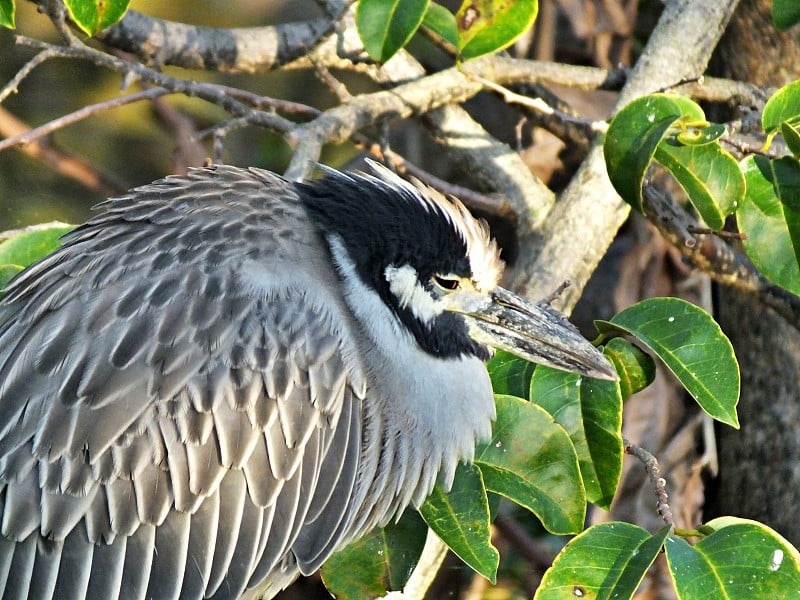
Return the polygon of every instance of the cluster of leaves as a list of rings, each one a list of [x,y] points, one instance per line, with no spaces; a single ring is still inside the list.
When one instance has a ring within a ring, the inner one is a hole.
[[[587,502],[608,509],[619,482],[623,453],[621,430],[623,399],[649,385],[655,374],[653,359],[624,336],[631,336],[661,359],[707,413],[727,425],[738,426],[735,408],[739,394],[739,370],[730,343],[707,312],[676,298],[655,298],[636,303],[607,322],[596,321],[604,353],[620,372],[620,382],[598,381],[531,364],[501,352],[489,363],[498,413],[491,439],[477,448],[473,465],[460,467],[450,492],[437,488],[417,513],[409,510],[396,525],[375,532],[336,554],[323,568],[323,577],[330,590],[342,598],[369,597],[400,586],[413,566],[425,539],[425,523],[473,569],[494,582],[500,557],[491,543],[489,526],[502,496],[531,511],[549,532],[563,535],[583,531]],[[666,551],[676,591],[683,597],[775,597],[800,588],[800,555],[787,541],[760,523],[729,518],[713,521],[694,534],[703,537],[694,547],[666,527],[654,534],[632,524],[616,522],[591,527],[569,542],[545,576],[535,598],[561,598],[568,589],[570,597],[631,597],[659,552]],[[753,547],[743,561],[741,543]]]
[[[738,163],[720,144],[725,131],[724,126],[707,122],[701,108],[688,98],[659,94],[639,98],[622,109],[612,120],[605,139],[604,150],[609,176],[619,195],[640,213],[645,211],[642,201],[642,184],[653,161],[667,169],[681,186],[700,217],[714,231],[724,228],[726,217],[735,213],[739,229],[744,235],[744,249],[759,271],[775,283],[795,294],[800,294],[800,120],[800,81],[785,86],[773,95],[766,104],[762,114],[762,127],[768,138],[767,147],[777,134],[781,134],[789,151],[788,155],[772,158],[762,155],[749,155]]]
[[[531,26],[537,16],[538,0],[464,0],[455,15],[442,5],[426,0],[360,0],[357,6],[356,21],[359,34],[369,55],[376,61],[384,62],[406,45],[417,30],[422,27],[450,43],[457,51],[459,60],[467,60],[505,48],[512,43]]]

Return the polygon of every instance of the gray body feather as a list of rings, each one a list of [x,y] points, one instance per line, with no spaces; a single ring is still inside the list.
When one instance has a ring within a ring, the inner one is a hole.
[[[476,438],[485,437],[494,411],[487,373],[477,358],[443,361],[419,350],[386,306],[359,281],[345,249],[335,238],[327,239],[312,225],[291,184],[261,170],[218,167],[156,182],[105,204],[105,212],[68,235],[64,247],[20,275],[0,303],[0,587],[2,598],[204,598],[271,597],[300,573],[313,573],[336,548],[389,519],[411,502],[422,502],[439,475],[447,485],[459,458],[470,458]]]

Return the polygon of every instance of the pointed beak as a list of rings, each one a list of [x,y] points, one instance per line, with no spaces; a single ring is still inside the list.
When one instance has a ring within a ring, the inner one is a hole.
[[[476,341],[491,347],[502,349],[522,358],[558,369],[604,380],[619,380],[618,374],[606,357],[581,335],[565,316],[548,305],[533,303],[498,286],[492,291],[490,301],[471,306],[464,306],[459,311],[467,318],[470,336]]]

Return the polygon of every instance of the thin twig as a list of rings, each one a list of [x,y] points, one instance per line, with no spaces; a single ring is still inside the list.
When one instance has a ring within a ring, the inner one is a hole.
[[[172,92],[202,99],[217,105],[234,115],[247,117],[251,123],[262,126],[285,136],[290,135],[296,124],[274,113],[256,110],[232,96],[227,94],[224,86],[178,79],[136,63],[132,63],[104,53],[84,45],[73,47],[57,46],[20,35],[17,39],[17,44],[38,49],[51,49],[61,57],[87,60],[97,65],[127,76],[132,75],[157,87],[162,87]]]
[[[626,453],[631,455],[638,459],[644,466],[650,480],[653,484],[657,502],[657,512],[665,523],[670,526],[674,526],[674,518],[668,503],[668,495],[666,489],[666,480],[661,477],[661,471],[657,460],[651,453],[623,438],[624,449]]]
[[[167,90],[162,88],[153,88],[146,90],[115,98],[87,106],[20,134],[0,141],[0,151],[14,146],[26,144],[39,139],[57,130],[108,110],[135,102],[152,99],[171,93]]]
[[[42,140],[38,140],[24,145],[20,150],[24,153],[36,158],[57,171],[103,196],[110,196],[120,193],[126,189],[122,183],[114,180],[100,171],[80,157],[76,156]],[[29,126],[11,113],[0,107],[0,137],[10,137],[20,135],[31,130]]]
[[[15,75],[0,91],[0,104],[9,96],[18,92],[18,86],[35,68],[47,60],[58,56],[57,52],[51,49],[45,49],[38,53],[21,68],[18,71]]]
[[[531,98],[517,93],[501,85],[473,73],[468,73],[468,76],[480,83],[485,87],[500,94],[506,103],[518,104],[544,115],[549,116],[556,117],[565,122],[585,128],[594,133],[605,133],[608,128],[608,123],[604,121],[596,121],[580,117],[573,116],[552,107],[540,98]]]

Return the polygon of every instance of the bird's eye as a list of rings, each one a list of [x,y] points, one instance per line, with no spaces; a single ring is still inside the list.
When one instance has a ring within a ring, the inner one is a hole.
[[[433,277],[434,282],[440,287],[444,289],[449,291],[453,291],[457,290],[460,286],[460,279],[451,277],[439,276],[438,275]]]

